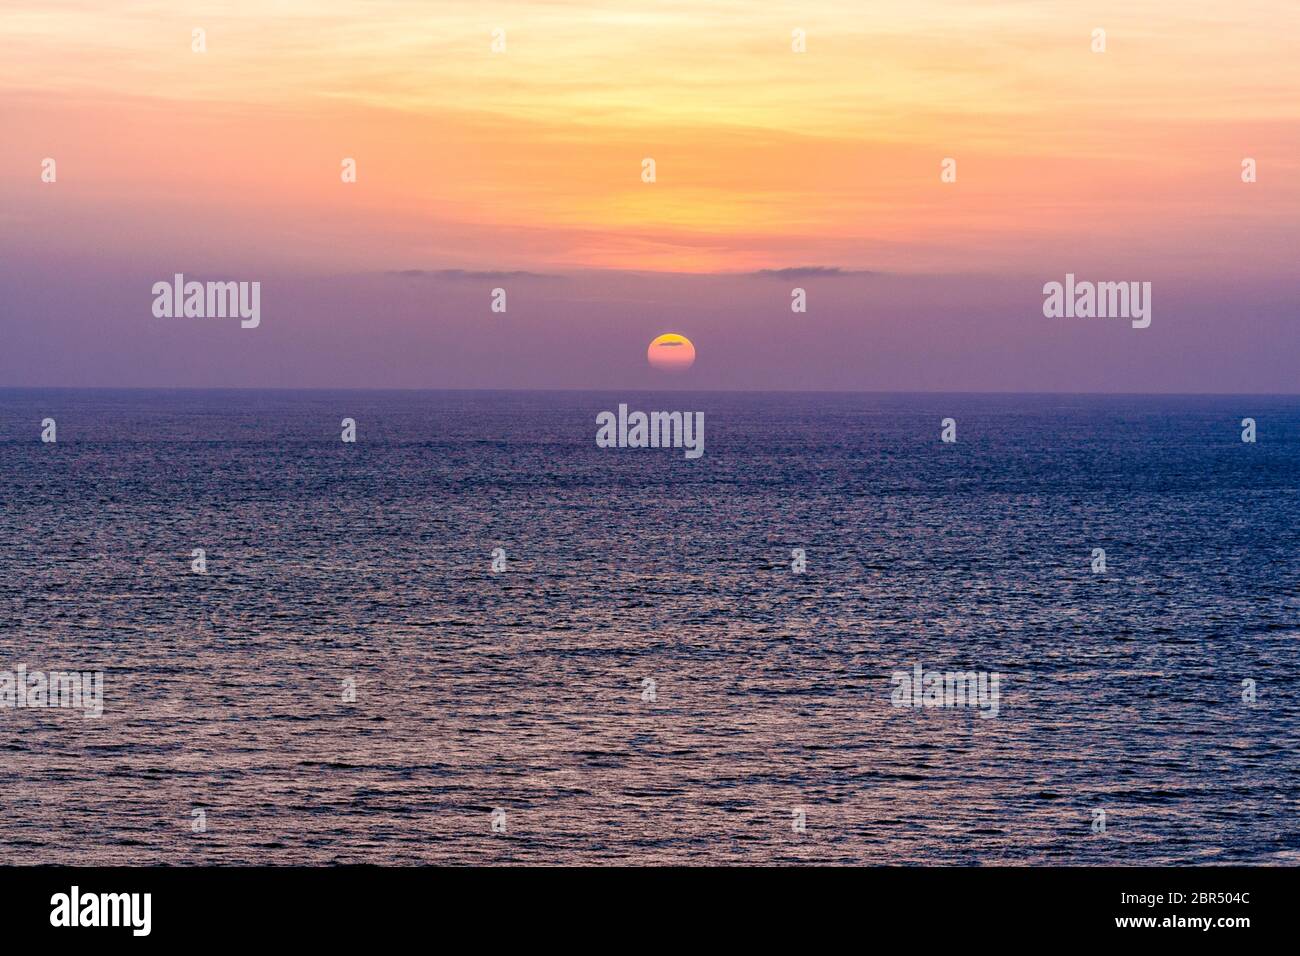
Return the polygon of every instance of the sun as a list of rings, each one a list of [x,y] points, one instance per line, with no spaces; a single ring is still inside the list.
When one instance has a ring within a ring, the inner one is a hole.
[[[676,333],[665,333],[654,339],[647,348],[647,360],[652,367],[666,372],[679,373],[688,370],[695,362],[696,352],[693,343],[684,336]]]

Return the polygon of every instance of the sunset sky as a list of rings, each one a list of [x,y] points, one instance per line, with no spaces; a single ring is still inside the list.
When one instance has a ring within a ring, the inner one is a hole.
[[[839,2],[329,2],[8,2],[0,13],[0,259],[0,385],[582,386],[652,385],[645,345],[663,331],[690,336],[700,360],[670,387],[906,388],[1295,391],[1300,350],[1295,301],[1300,219],[1300,7],[1292,0],[1077,3],[1046,0]],[[1154,324],[1141,332],[1116,324],[1055,325],[1040,312],[1042,283],[1065,275],[1154,282]],[[252,331],[151,317],[149,286],[173,275],[263,281],[263,327]],[[775,365],[760,339],[797,328],[802,346]],[[494,317],[486,307],[492,286],[510,290],[510,312]],[[788,310],[793,285],[810,289],[807,316]],[[1258,183],[1241,182],[1242,158],[1258,161]],[[944,157],[957,159],[957,182],[939,181]],[[40,182],[43,158],[57,160],[57,183]],[[343,158],[356,159],[357,183],[340,182]],[[807,53],[791,52],[793,29],[806,30]],[[655,159],[657,182],[641,182],[643,158]],[[207,52],[191,52],[192,29],[205,30]],[[1095,27],[1106,30],[1106,53],[1090,50]],[[506,52],[492,53],[492,30],[505,30]]]

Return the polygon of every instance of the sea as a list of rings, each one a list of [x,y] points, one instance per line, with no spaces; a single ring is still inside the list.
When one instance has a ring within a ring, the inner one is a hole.
[[[0,408],[0,864],[1153,865],[1300,864],[1300,397],[859,393],[3,390]],[[691,460],[678,448],[598,448],[596,417],[619,408],[704,413],[704,455]],[[997,707],[899,704],[899,676],[922,672],[997,675]],[[102,712],[19,702],[18,669],[102,674]]]

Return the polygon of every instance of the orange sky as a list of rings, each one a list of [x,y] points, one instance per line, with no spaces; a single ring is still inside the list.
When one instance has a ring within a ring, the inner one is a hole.
[[[1159,2],[771,2],[291,2],[207,3],[10,1],[0,19],[0,233],[36,254],[151,256],[161,251],[228,266],[253,261],[309,272],[423,268],[732,271],[805,265],[912,272],[1010,272],[1061,261],[1082,266],[1142,262],[1147,272],[1221,270],[1270,274],[1291,270],[1300,211],[1300,58],[1295,55],[1300,6],[1290,0]],[[1239,164],[1246,155],[1259,161],[1259,183],[1242,185]],[[58,161],[57,192],[39,181],[40,160]],[[339,181],[343,157],[358,161],[358,183]],[[957,159],[957,183],[940,183],[942,158]],[[1089,49],[1094,27],[1107,30],[1105,54]],[[205,29],[207,53],[191,52],[191,30]],[[640,181],[644,157],[657,161],[657,182]],[[807,31],[807,53],[790,50],[795,27]],[[490,50],[494,28],[505,29],[506,52]]]

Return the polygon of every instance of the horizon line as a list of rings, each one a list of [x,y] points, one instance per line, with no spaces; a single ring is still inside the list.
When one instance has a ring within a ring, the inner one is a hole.
[[[618,387],[445,387],[423,386],[399,387],[351,386],[203,386],[123,385],[70,386],[62,385],[0,385],[0,392],[39,391],[128,392],[349,392],[395,393],[416,392],[492,393],[607,393],[625,392],[646,393],[840,395],[1001,395],[1075,397],[1261,397],[1300,398],[1300,391],[1288,392],[1261,391],[1257,392],[1109,391],[1002,390],[884,389],[757,388],[753,389]]]

